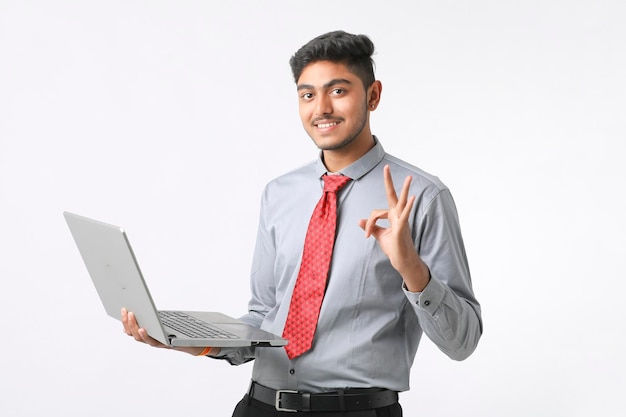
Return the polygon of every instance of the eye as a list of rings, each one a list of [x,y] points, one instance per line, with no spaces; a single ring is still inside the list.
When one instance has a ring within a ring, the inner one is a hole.
[[[302,99],[306,101],[311,100],[313,98],[313,94],[309,92],[305,92],[300,95],[301,99]]]
[[[343,95],[345,92],[345,90],[341,88],[336,88],[331,91],[331,95]]]

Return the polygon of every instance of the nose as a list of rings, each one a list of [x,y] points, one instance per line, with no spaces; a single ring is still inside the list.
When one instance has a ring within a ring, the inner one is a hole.
[[[332,113],[332,103],[330,97],[325,94],[321,94],[316,97],[315,112],[317,116],[327,115]]]

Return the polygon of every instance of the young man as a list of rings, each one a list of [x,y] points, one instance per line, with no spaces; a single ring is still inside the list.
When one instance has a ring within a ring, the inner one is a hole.
[[[456,210],[450,191],[435,177],[388,154],[370,130],[370,114],[380,103],[382,84],[374,78],[372,57],[374,46],[366,36],[337,31],[318,36],[298,50],[290,62],[297,87],[300,115],[304,128],[321,151],[318,159],[270,182],[263,193],[256,249],[252,264],[249,312],[242,320],[274,333],[286,335],[290,342],[287,348],[204,349],[196,348],[179,349],[192,354],[205,354],[239,364],[255,359],[251,387],[234,412],[234,417],[283,415],[279,409],[302,412],[310,416],[402,416],[396,393],[409,389],[409,373],[423,331],[449,358],[463,360],[473,352],[482,334],[480,307],[472,291],[470,275]],[[295,324],[301,282],[312,279],[301,271],[309,261],[305,241],[312,214],[326,182],[333,181],[342,176],[340,189],[330,193],[336,196],[336,217],[332,257],[322,284],[323,302],[310,308],[317,316],[312,327],[313,340],[301,343],[304,328],[312,326]],[[163,347],[139,328],[132,313],[122,312],[125,331],[141,342]],[[405,179],[398,195],[391,176]]]

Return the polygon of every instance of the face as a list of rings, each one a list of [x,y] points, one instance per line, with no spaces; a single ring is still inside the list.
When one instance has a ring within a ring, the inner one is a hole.
[[[297,85],[299,100],[299,111],[303,126],[318,148],[324,151],[338,151],[356,147],[372,140],[372,136],[369,128],[369,110],[378,104],[377,81],[366,90],[360,78],[349,70],[344,64],[327,61],[319,61],[307,65],[302,72],[298,80]]]

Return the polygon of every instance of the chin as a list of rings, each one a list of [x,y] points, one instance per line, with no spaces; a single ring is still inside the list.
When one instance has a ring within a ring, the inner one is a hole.
[[[339,150],[347,147],[353,142],[355,138],[346,138],[342,140],[333,140],[335,141],[328,140],[324,141],[324,140],[315,142],[318,148],[322,150],[329,151]]]
[[[342,144],[326,141],[313,140],[318,149],[325,151],[335,150],[339,149],[344,146],[340,145]]]

